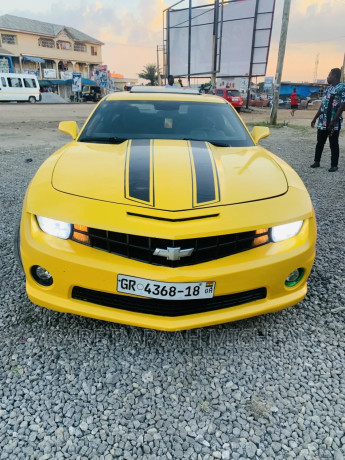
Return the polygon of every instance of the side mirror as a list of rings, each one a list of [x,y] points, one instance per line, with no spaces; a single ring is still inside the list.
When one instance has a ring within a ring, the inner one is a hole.
[[[252,132],[252,136],[256,145],[259,141],[260,140],[269,136],[270,135],[270,131],[268,127],[260,126],[254,126]]]
[[[63,121],[59,123],[59,127],[57,128],[62,132],[71,135],[74,140],[76,139],[79,133],[79,129],[76,122],[74,121]]]

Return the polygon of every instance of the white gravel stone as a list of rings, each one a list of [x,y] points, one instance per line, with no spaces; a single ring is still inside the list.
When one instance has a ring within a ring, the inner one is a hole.
[[[153,331],[59,313],[36,306],[29,301],[25,292],[25,281],[14,259],[13,235],[27,184],[46,157],[69,139],[57,131],[59,109],[63,111],[64,119],[76,118],[80,126],[94,105],[30,106],[21,103],[20,110],[26,113],[24,123],[9,119],[13,105],[4,104],[0,112],[0,254],[0,313],[1,343],[0,366],[2,382],[0,389],[0,449],[3,460],[36,458],[41,460],[69,458],[76,460],[122,458],[168,459],[189,458],[193,460],[221,459],[246,460],[251,458],[280,460],[328,458],[343,460],[345,420],[343,409],[345,402],[342,381],[345,346],[343,339],[345,259],[343,236],[345,232],[343,199],[345,162],[345,135],[340,136],[341,153],[339,171],[332,175],[327,171],[330,154],[327,144],[320,169],[310,170],[317,134],[310,129],[272,129],[271,136],[261,142],[294,167],[308,187],[315,209],[318,222],[317,256],[309,281],[307,297],[297,306],[274,314],[208,328],[172,333]],[[17,130],[18,139],[29,126],[33,134],[17,147],[9,146]],[[39,133],[49,132],[49,142],[40,145]]]

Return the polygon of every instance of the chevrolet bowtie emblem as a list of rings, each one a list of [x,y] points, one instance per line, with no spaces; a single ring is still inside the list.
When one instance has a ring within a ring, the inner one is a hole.
[[[182,251],[180,247],[167,247],[167,249],[161,249],[159,248],[155,249],[153,256],[154,255],[164,257],[168,260],[170,260],[174,261],[179,260],[183,257],[186,257],[191,255],[194,249],[193,248],[187,249],[182,249]]]

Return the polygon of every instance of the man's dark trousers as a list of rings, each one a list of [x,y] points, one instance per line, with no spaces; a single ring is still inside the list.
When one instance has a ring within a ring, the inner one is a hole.
[[[329,141],[331,152],[331,167],[337,167],[339,158],[339,134],[340,130],[334,130],[332,134],[327,130],[322,130],[318,129],[317,134],[317,142],[315,152],[315,160],[314,158],[315,163],[320,163],[321,158],[324,146],[328,137],[329,137]]]

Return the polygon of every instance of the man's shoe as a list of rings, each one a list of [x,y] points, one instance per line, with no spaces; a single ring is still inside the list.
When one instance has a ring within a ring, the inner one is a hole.
[[[338,168],[337,166],[333,166],[327,171],[331,172],[335,172],[339,169]]]
[[[320,163],[319,162],[314,162],[310,167],[312,168],[316,168],[320,167]]]

